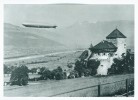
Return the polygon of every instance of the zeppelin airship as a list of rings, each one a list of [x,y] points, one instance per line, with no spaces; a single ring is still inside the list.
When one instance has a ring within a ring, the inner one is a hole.
[[[47,25],[35,24],[27,24],[23,23],[22,25],[26,27],[37,28],[56,28],[58,26],[54,25]]]

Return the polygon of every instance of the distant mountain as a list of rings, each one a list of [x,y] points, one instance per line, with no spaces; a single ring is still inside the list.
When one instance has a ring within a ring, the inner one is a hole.
[[[72,25],[63,29],[56,30],[53,32],[60,34],[60,35],[65,38],[63,38],[60,40],[58,41],[62,42],[66,40],[66,42],[63,42],[69,45],[80,47],[87,48],[90,44],[91,42],[94,46],[95,45],[101,41],[106,38],[106,36],[112,32],[115,28],[118,28],[127,38],[127,43],[128,47],[134,47],[134,23],[133,21],[121,20],[119,21],[113,21],[99,22],[91,23],[86,21],[84,22],[79,22],[75,23]]]
[[[101,41],[106,38],[106,36],[112,32],[115,28],[118,28],[127,38],[127,44],[128,48],[134,48],[134,21],[123,20],[119,20],[117,21],[109,21],[97,22],[93,23],[85,21],[83,22],[77,22],[67,27],[62,28],[50,29],[44,29],[28,28],[17,26],[7,23],[4,24],[4,48],[10,48],[9,50],[12,48],[21,48],[25,49],[30,48],[35,48],[33,52],[37,49],[39,48],[40,54],[42,49],[44,49],[48,51],[64,50],[75,49],[80,49],[88,48],[92,42],[93,45],[95,45]],[[6,52],[7,49],[5,49]]]

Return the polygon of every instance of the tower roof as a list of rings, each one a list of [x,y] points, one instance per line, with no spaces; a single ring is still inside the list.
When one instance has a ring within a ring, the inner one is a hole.
[[[125,34],[124,36],[117,28],[111,32],[106,38],[106,39],[119,38],[126,38]]]
[[[117,47],[112,43],[105,40],[102,41],[93,47],[92,50],[95,52],[115,52],[117,49]]]

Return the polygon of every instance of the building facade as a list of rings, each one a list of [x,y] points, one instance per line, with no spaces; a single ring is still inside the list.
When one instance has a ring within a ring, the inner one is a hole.
[[[89,50],[87,50],[92,52],[91,53],[90,55],[89,52],[88,52],[88,56],[90,56],[86,58],[86,61],[89,57],[90,60],[98,60],[100,61],[100,65],[99,65],[97,70],[97,74],[102,75],[107,75],[108,71],[108,70],[111,66],[113,63],[113,59],[116,58],[121,59],[124,54],[125,57],[127,49],[126,44],[126,36],[125,36],[117,29],[113,30],[106,38],[106,40],[104,40],[99,43],[93,47]]]

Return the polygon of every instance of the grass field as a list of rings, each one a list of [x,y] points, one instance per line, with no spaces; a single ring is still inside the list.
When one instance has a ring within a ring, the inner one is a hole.
[[[4,89],[4,96],[9,97],[26,97],[31,96],[39,97],[50,96],[58,94],[61,94],[70,91],[74,90],[91,86],[98,85],[100,82],[101,84],[113,82],[121,80],[124,80],[128,78],[134,78],[134,75],[132,74],[126,74],[124,75],[118,75],[102,77],[91,77],[93,76],[82,78],[71,79],[63,80],[58,80],[60,81],[54,80],[39,81],[35,82],[29,82],[29,85],[25,86],[5,86]],[[86,96],[96,96],[97,94],[97,88],[93,88],[95,89],[83,90],[74,92],[61,95],[56,95],[59,96],[81,96],[79,97]],[[102,92],[107,91],[109,92],[115,90],[119,88],[125,88],[125,80],[124,82],[118,83],[117,84],[104,87],[102,87]]]
[[[9,66],[21,64],[26,64],[29,69],[32,68],[45,67],[51,70],[57,68],[59,66],[60,66],[64,69],[68,68],[67,67],[67,63],[74,63],[76,59],[80,56],[83,51],[75,51],[77,52],[64,53],[60,54],[52,55],[41,57],[34,58],[21,60],[17,61],[8,62],[4,63]]]

